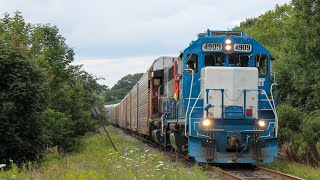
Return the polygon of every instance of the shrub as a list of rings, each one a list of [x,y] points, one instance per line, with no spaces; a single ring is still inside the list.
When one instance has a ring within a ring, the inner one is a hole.
[[[300,133],[300,124],[302,123],[303,113],[301,112],[299,108],[292,107],[291,105],[287,104],[282,104],[277,107],[277,109],[279,120],[279,136],[280,144],[291,141],[296,134],[299,133]]]
[[[308,164],[314,166],[320,166],[320,153],[319,155],[320,147],[320,112],[315,112],[308,114],[302,112],[299,108],[295,108],[290,105],[286,104],[278,105],[279,121],[279,132],[280,149],[279,154],[280,158],[285,159],[291,161]]]
[[[43,116],[44,120],[46,123],[45,130],[46,128],[45,134],[47,147],[50,147],[56,145],[64,149],[68,149],[70,147],[74,144],[74,140],[73,123],[70,116],[68,116],[63,113],[56,111],[52,109],[49,108],[44,111]]]
[[[0,117],[0,161],[5,161],[9,159],[13,159],[19,162],[23,161],[26,159],[34,159],[43,150],[43,127],[44,123],[41,118],[41,114],[45,108],[47,103],[45,96],[46,92],[45,87],[45,80],[43,75],[38,68],[29,61],[24,59],[18,52],[2,51],[0,46]]]

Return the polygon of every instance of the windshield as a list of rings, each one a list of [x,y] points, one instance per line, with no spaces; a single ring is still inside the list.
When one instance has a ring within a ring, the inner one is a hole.
[[[232,54],[230,54],[229,57],[229,66],[247,67],[248,67],[249,57],[248,55]]]
[[[205,62],[204,60],[205,66],[224,66],[225,62],[225,59],[226,55],[221,53],[217,53],[213,54],[209,54],[205,56]]]

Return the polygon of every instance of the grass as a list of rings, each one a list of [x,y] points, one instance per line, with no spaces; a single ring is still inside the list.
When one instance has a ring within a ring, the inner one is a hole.
[[[208,179],[213,178],[214,175],[206,173],[199,167],[195,165],[191,167],[187,167],[181,162],[174,162],[169,158],[165,156],[158,150],[153,149],[134,139],[120,132],[116,128],[108,127],[108,130],[119,152],[114,151],[112,146],[104,133],[87,136],[82,139],[76,153],[69,155],[55,153],[46,155],[41,164],[29,163],[19,170],[17,166],[13,165],[9,171],[0,171],[0,179],[64,179],[68,180],[83,179],[93,180],[104,179]]]
[[[290,174],[304,179],[313,180],[320,180],[320,169],[318,166],[317,168],[308,166],[306,165],[289,162],[277,160],[272,163],[264,164],[263,163],[259,164],[258,165],[275,170]]]

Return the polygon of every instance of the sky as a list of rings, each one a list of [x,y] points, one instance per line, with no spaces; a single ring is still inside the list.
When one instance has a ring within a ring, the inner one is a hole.
[[[0,15],[1,19],[6,11],[11,14],[17,10],[21,12],[26,21],[35,24],[49,24],[57,26],[62,34],[66,39],[67,44],[75,50],[75,60],[72,64],[83,64],[86,71],[91,73],[96,76],[104,78],[100,83],[111,87],[120,79],[125,75],[134,73],[145,72],[155,59],[161,56],[178,56],[180,52],[184,50],[192,40],[196,40],[196,35],[200,32],[206,31],[207,29],[224,30],[230,29],[238,25],[247,18],[257,17],[267,11],[274,9],[277,4],[281,5],[289,2],[291,0],[229,0],[227,1],[215,0],[103,0],[0,0]]]

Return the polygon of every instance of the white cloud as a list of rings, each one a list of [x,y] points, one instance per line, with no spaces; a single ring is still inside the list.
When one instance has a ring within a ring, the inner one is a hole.
[[[68,44],[75,49],[77,63],[83,63],[87,71],[99,76],[106,77],[105,84],[112,85],[125,74],[139,72],[144,72],[154,59],[161,55],[171,54],[176,55],[187,46],[190,41],[195,39],[197,33],[210,29],[219,29],[223,30],[234,27],[247,18],[259,16],[261,13],[274,8],[276,4],[280,4],[289,3],[289,0],[277,0],[269,1],[245,0],[241,1],[235,0],[224,1],[218,0],[134,0],[79,0],[75,1],[57,0],[0,0],[0,13],[8,12],[12,13],[17,10],[21,11],[26,21],[33,23],[49,23],[57,26],[66,39]]]
[[[140,73],[143,72],[144,74],[151,65],[156,58],[161,57],[159,56],[143,56],[141,57],[118,58],[114,59],[110,58],[111,59],[84,59],[73,62],[73,64],[81,64],[85,65],[83,67],[87,72],[91,72],[95,75],[99,77],[102,77],[106,80],[100,80],[100,83],[103,84],[107,85],[111,88],[119,79],[128,74]]]

